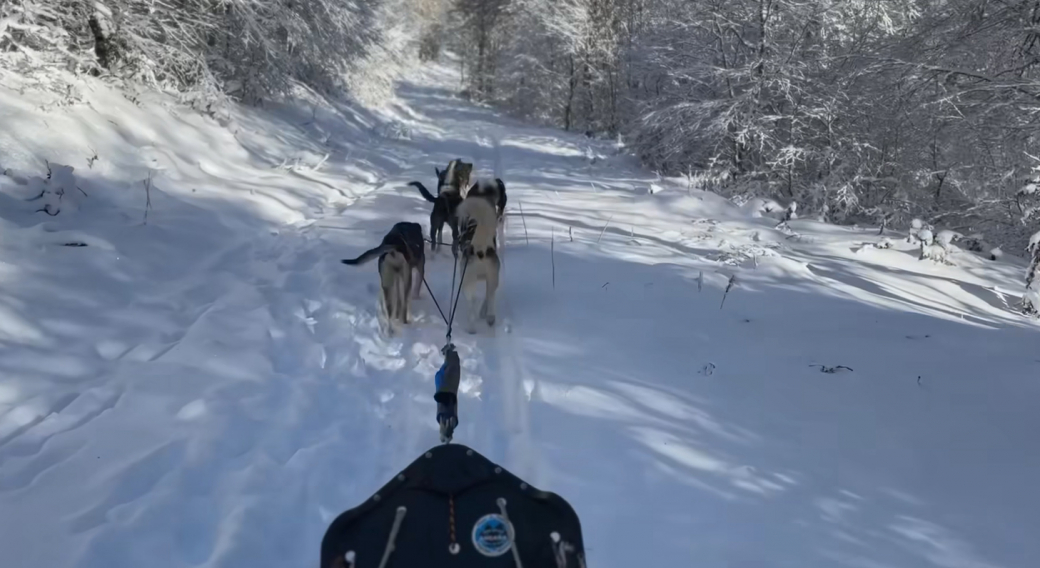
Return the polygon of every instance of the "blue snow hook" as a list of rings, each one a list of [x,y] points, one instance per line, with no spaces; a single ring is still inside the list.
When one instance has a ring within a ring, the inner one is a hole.
[[[440,437],[443,444],[451,441],[454,430],[458,423],[457,408],[457,396],[460,378],[460,366],[459,357],[454,345],[449,341],[442,350],[445,357],[444,362],[435,375],[435,391],[434,398],[437,403],[437,421],[440,427]]]
[[[454,308],[450,316],[446,318],[424,277],[423,281],[447,325],[446,344],[440,351],[445,358],[444,362],[435,375],[435,391],[434,398],[437,403],[437,419],[440,429],[440,439],[442,443],[449,443],[452,439],[454,430],[458,423],[457,410],[457,395],[460,377],[460,366],[458,354],[451,340],[452,322],[454,318]],[[458,296],[454,304],[457,308]],[[454,273],[452,286],[454,290]],[[464,263],[463,275],[466,267]]]
[[[450,314],[446,317],[424,276],[423,282],[447,326],[446,343],[441,352],[445,358],[444,362],[435,375],[435,393],[434,398],[437,403],[437,421],[440,427],[440,438],[442,443],[449,443],[452,439],[454,430],[458,423],[457,408],[457,398],[460,376],[460,368],[459,357],[451,338],[452,326],[462,288],[461,280],[457,291],[455,287],[458,261],[453,270],[451,292],[455,293],[454,304],[449,304]],[[468,257],[463,255],[462,279],[464,279],[468,263]],[[451,293],[448,300],[451,301]]]
[[[444,376],[446,369],[447,365],[447,361],[445,361],[435,374],[435,389],[439,391],[443,383]],[[447,344],[442,350],[442,354],[445,354],[450,344]]]
[[[424,277],[423,281],[447,325],[446,345],[440,350],[445,359],[435,375],[435,391],[434,398],[437,403],[437,421],[440,427],[440,438],[442,443],[447,443],[451,441],[454,430],[458,423],[457,410],[457,395],[460,377],[460,366],[458,354],[451,340],[451,323],[454,313],[450,319],[446,318]]]

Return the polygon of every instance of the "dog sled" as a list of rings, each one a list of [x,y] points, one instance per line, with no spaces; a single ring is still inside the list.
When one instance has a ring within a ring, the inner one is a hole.
[[[363,503],[343,513],[330,524],[321,545],[321,568],[484,568],[488,567],[533,568],[585,568],[584,552],[579,518],[569,504],[556,494],[538,490],[465,445],[445,444],[431,449],[418,458]]]
[[[425,452],[364,502],[333,519],[322,541],[320,554],[321,568],[525,568],[585,568],[585,554],[579,517],[566,500],[556,494],[540,490],[465,445],[450,443],[458,423],[457,398],[461,367],[458,355],[450,340],[443,350],[445,361],[435,377],[437,414],[443,444]]]
[[[488,567],[533,568],[586,568],[585,554],[579,517],[569,503],[557,494],[540,490],[465,445],[448,443],[457,420],[454,394],[442,382],[437,393],[438,417],[446,442],[425,452],[361,504],[341,514],[329,525],[321,544],[321,568],[484,568]]]

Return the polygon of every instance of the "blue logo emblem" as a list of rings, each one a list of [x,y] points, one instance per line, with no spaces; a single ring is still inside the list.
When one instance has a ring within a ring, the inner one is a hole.
[[[498,514],[489,514],[480,518],[475,524],[472,531],[472,541],[478,552],[487,557],[495,557],[503,555],[511,549],[514,537],[513,528],[505,518]]]

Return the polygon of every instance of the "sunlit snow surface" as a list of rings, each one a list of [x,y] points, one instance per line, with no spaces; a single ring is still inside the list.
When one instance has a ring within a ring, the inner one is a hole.
[[[12,568],[316,567],[320,540],[332,517],[360,502],[439,439],[431,386],[446,328],[427,292],[413,306],[415,323],[393,338],[382,335],[377,317],[375,267],[339,264],[376,244],[393,223],[406,219],[428,225],[429,205],[407,181],[434,185],[434,169],[457,157],[476,162],[477,174],[504,178],[509,199],[498,326],[475,335],[454,331],[464,366],[457,439],[533,483],[566,497],[581,515],[590,568],[670,567],[681,568],[1030,568],[1040,559],[1040,411],[1040,336],[1037,325],[1015,313],[1026,264],[1008,254],[998,263],[956,250],[949,266],[917,259],[918,251],[893,234],[894,249],[873,249],[877,231],[795,220],[788,231],[723,199],[641,170],[608,143],[522,124],[452,96],[457,77],[433,67],[399,88],[398,98],[382,110],[304,105],[238,110],[224,126],[149,95],[137,104],[97,83],[83,83],[83,104],[41,107],[42,94],[5,84],[0,93],[0,216],[0,565]],[[429,258],[426,275],[443,306],[451,284],[452,256],[443,251]],[[65,195],[46,194],[44,161],[74,167]],[[55,217],[38,211],[46,202],[62,208]]]

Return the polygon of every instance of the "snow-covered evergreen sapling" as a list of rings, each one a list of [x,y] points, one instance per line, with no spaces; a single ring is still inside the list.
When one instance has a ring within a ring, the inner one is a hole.
[[[927,231],[929,236],[931,234],[932,226],[922,221],[921,219],[916,218],[911,221],[911,227],[908,235],[907,242],[911,244],[919,244],[922,240],[919,234],[923,231]],[[931,240],[929,237],[929,245]]]
[[[823,223],[830,223],[830,208],[829,204],[825,203],[824,204],[816,217],[816,221]]]
[[[1040,179],[1033,179],[1017,191],[1015,195],[1016,202],[1021,210],[1021,218],[1022,222],[1028,222],[1040,212],[1040,203],[1037,202],[1037,198],[1040,197]],[[1033,167],[1034,171],[1040,172],[1040,167]]]
[[[950,252],[952,247],[952,243],[958,241],[963,238],[963,235],[955,231],[949,230],[940,230],[935,236],[935,244],[942,247],[946,252]]]
[[[933,242],[929,245],[922,244],[922,258],[929,258],[933,260],[947,264],[953,264],[949,260],[949,256],[952,254],[954,247],[952,243],[963,238],[963,235],[955,231],[949,230],[940,230],[933,238]],[[930,233],[930,231],[922,230],[919,234]]]
[[[792,201],[783,211],[780,222],[776,225],[775,229],[786,231],[790,230],[788,223],[791,220],[798,219],[797,210],[797,202]]]
[[[921,247],[920,260],[928,259],[937,262],[947,263],[946,256],[948,251],[941,244],[937,244],[932,232],[930,229],[921,229],[916,235]]]

